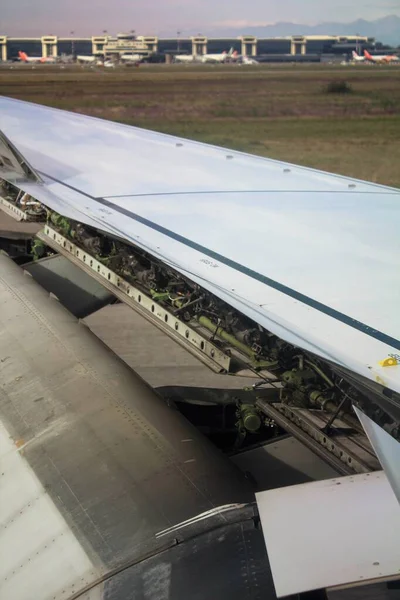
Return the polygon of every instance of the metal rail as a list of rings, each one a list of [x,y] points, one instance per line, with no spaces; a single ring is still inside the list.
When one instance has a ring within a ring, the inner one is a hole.
[[[16,206],[12,203],[6,200],[4,197],[0,196],[0,208],[7,214],[13,218],[18,221],[27,220],[27,214],[22,210]]]
[[[313,411],[288,406],[282,403],[272,403],[259,398],[256,403],[262,412],[272,419],[281,427],[293,435],[342,474],[364,473],[380,469],[380,465],[366,437],[350,427],[344,422],[339,423],[344,426],[333,431],[335,435],[329,435],[323,431],[325,421],[329,419],[330,414],[324,411]]]
[[[85,250],[78,246],[48,225],[45,225],[44,230],[37,235],[44,243],[69,259],[87,273],[98,281],[118,298],[144,317],[216,372],[229,372],[232,359],[236,354],[233,346],[225,351],[213,343],[213,338],[194,324],[181,321],[177,315],[167,310],[142,290],[135,287],[128,281],[107,267]],[[331,416],[329,412],[295,408],[279,402],[273,403],[258,398],[257,405],[262,412],[271,418],[281,427],[292,434],[339,472],[343,474],[363,473],[381,468],[366,437],[338,417],[335,422],[335,426],[328,435],[326,426]],[[263,374],[254,372],[258,377]]]
[[[47,224],[37,237],[50,247],[67,257],[110,291],[119,299],[124,302],[171,337],[216,372],[229,372],[231,359],[228,355],[215,345],[205,336],[188,324],[182,321],[175,315],[168,311],[150,297],[114,272],[87,252],[50,227]]]

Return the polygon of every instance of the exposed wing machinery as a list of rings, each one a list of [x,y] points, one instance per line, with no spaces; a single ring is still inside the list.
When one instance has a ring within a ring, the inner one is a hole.
[[[270,371],[283,386],[282,399],[297,406],[341,408],[343,398],[350,404],[364,404],[334,365],[352,372],[362,387],[365,380],[387,389],[394,403],[400,390],[400,324],[397,311],[400,289],[394,274],[398,268],[400,212],[397,190],[289,165],[142,130],[0,98],[0,126],[15,146],[20,147],[32,166],[12,173],[4,169],[3,177],[47,206],[51,230],[80,245],[127,281],[132,281],[189,323],[193,319],[212,335],[234,348],[254,371]],[[389,424],[379,401],[372,411],[383,426]],[[130,173],[125,170],[127,152],[138,159]],[[299,348],[310,354],[299,357]],[[393,436],[399,430],[390,423]],[[149,160],[160,169],[149,168]],[[53,127],[42,129],[48,120]],[[393,365],[384,361],[393,356]]]

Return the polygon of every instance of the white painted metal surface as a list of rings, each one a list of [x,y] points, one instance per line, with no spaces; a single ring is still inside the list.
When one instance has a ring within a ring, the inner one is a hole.
[[[400,280],[398,276],[400,263],[400,194],[398,190],[341,177],[113,123],[0,97],[0,128],[43,178],[44,185],[25,183],[20,186],[60,213],[122,237],[154,254],[282,338],[400,392],[400,366],[382,367],[379,363],[391,354],[400,356]]]
[[[398,577],[400,573],[400,513],[397,500],[383,471],[374,473],[321,481],[267,491],[256,494],[266,544],[277,596],[281,597],[310,590],[343,586],[349,584],[361,585],[367,581],[383,578]]]
[[[8,201],[4,198],[0,196],[0,203],[1,209],[13,218],[18,221],[22,221],[27,219],[27,216],[25,212],[21,210],[10,202]]]
[[[294,437],[288,436],[271,441],[261,446],[244,450],[230,458],[244,472],[250,473],[257,484],[257,488],[265,490],[314,480],[329,479],[340,474]]]
[[[387,432],[360,410],[356,407],[353,407],[370,441],[390,482],[400,504],[400,444]]]
[[[147,595],[143,593],[145,579],[150,571],[171,558],[161,552],[167,542],[155,538],[156,533],[200,513],[233,501],[246,503],[254,499],[251,488],[239,471],[176,411],[171,409],[135,374],[85,327],[10,259],[0,255],[0,600],[66,600],[125,599],[129,597],[155,599],[159,590],[151,576]],[[185,552],[179,544],[179,567],[170,575],[174,583],[180,579]],[[247,580],[239,573],[238,584],[248,589]],[[263,540],[258,537],[259,558],[263,558]],[[214,521],[224,526],[226,517],[215,515]],[[224,566],[217,580],[221,582],[228,566]],[[178,597],[186,600],[188,585]],[[141,568],[139,573],[129,569],[135,563]],[[185,529],[180,535],[180,540],[187,540]],[[231,558],[236,565],[237,549]],[[266,598],[274,597],[267,587]],[[119,572],[116,582],[110,575]],[[92,585],[96,591],[84,591]],[[148,569],[145,558],[150,555]],[[221,596],[230,597],[229,590]]]
[[[76,591],[97,578],[98,573],[81,545],[75,537],[72,530],[58,510],[33,470],[24,459],[24,441],[12,439],[4,427],[0,422],[0,456],[1,474],[0,499],[0,597],[5,599],[24,600],[28,598],[44,600],[60,600],[69,598]],[[102,590],[100,586],[85,594],[85,600],[95,600],[102,598]]]

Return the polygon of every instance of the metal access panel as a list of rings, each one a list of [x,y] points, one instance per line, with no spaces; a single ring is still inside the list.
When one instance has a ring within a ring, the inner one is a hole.
[[[324,461],[298,440],[292,436],[286,436],[268,442],[257,447],[244,450],[231,457],[233,461],[242,471],[250,473],[258,488],[263,490],[303,483],[335,477],[341,474]]]
[[[27,214],[19,208],[5,198],[0,195],[0,208],[7,214],[13,218],[18,221],[22,221],[27,220]]]
[[[263,531],[277,596],[282,597],[324,588],[333,589],[399,578],[400,560],[400,512],[398,502],[383,471],[326,480],[261,492],[256,495]]]
[[[57,297],[63,306],[65,306],[72,314],[78,318],[83,318],[102,308],[108,304],[115,300],[114,296],[99,283],[83,271],[62,255],[56,255],[25,265],[24,268],[43,288]]]
[[[5,208],[2,202],[4,198],[0,197],[0,238],[21,240],[22,239],[32,239],[43,226],[43,224],[38,222],[29,222],[23,219],[19,220],[10,215],[10,213],[4,210]]]

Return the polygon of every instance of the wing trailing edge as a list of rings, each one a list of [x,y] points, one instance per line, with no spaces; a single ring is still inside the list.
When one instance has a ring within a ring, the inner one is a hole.
[[[400,514],[398,503],[384,472],[380,471],[274,489],[256,494],[258,507],[276,592],[278,598],[314,590],[340,588],[398,578],[400,559]]]
[[[27,180],[29,181],[40,182],[41,178],[38,174],[2,131],[0,129],[0,175],[5,179],[11,181]]]
[[[400,443],[358,408],[354,407],[356,413],[375,452],[383,468],[397,498],[400,504]]]

